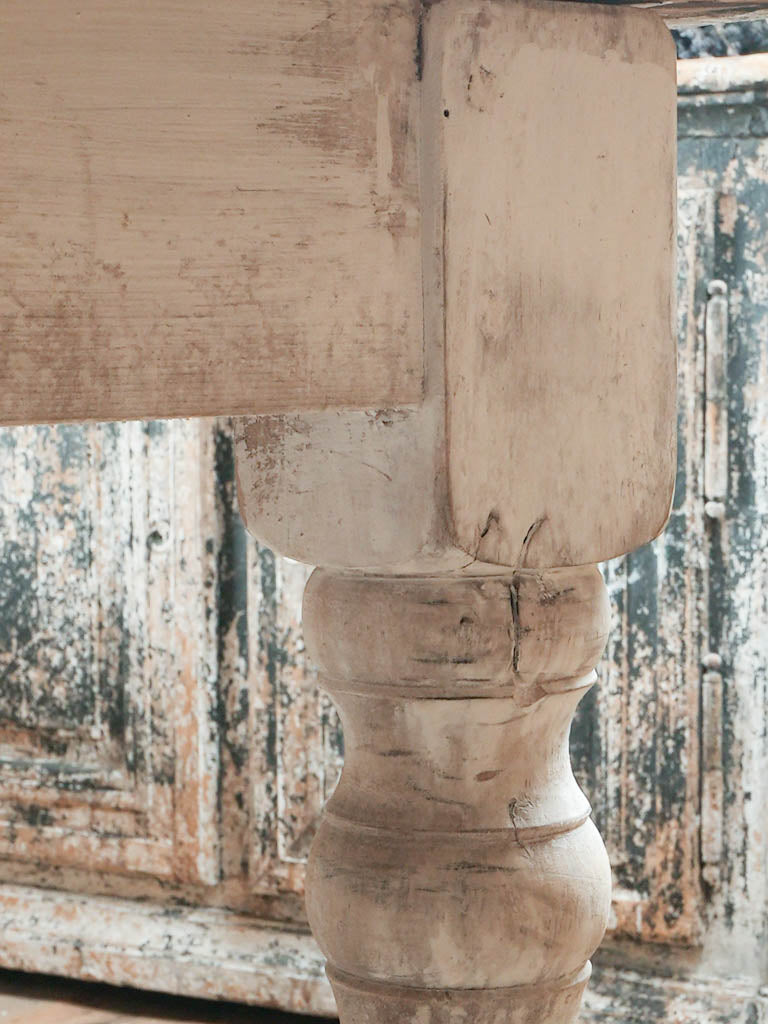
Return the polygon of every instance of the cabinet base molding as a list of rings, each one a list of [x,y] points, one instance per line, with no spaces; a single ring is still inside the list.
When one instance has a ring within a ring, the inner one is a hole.
[[[749,979],[711,977],[668,977],[611,966],[600,966],[598,956],[582,1010],[581,1024],[766,1024],[768,1020],[768,999],[759,994],[755,982]]]
[[[224,1000],[277,1008],[296,1013],[335,1016],[333,995],[324,974],[324,960],[308,932],[250,918],[234,912],[209,908],[140,904],[135,901],[80,895],[25,886],[0,886],[0,967],[50,974],[193,997]]]
[[[335,1017],[336,1006],[322,956],[311,936],[304,930],[252,919],[231,911],[195,907],[171,906],[74,894],[28,886],[0,885],[0,967],[45,973],[188,996],[275,1007],[297,1013]],[[768,1000],[749,979],[663,977],[602,964],[598,955],[581,1011],[581,1024],[768,1024]],[[339,1000],[363,1000],[351,1018],[363,1024],[390,1024],[387,1018],[364,1016],[364,992],[341,976],[333,980]],[[407,1015],[413,990],[395,989],[392,1021],[405,1022],[424,1019]],[[479,1011],[462,1018],[460,1012],[471,1008],[453,1003],[459,1020],[484,1021]],[[586,976],[573,980],[573,992],[586,982]],[[455,993],[454,998],[469,998],[471,993]],[[494,993],[505,1000],[510,990]],[[448,1014],[439,1023],[452,1021]]]

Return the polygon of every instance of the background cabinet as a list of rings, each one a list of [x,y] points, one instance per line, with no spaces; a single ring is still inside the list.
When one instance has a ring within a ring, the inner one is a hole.
[[[207,884],[217,881],[218,835],[213,811],[217,754],[208,722],[215,701],[216,647],[209,582],[213,574],[213,548],[205,549],[204,536],[213,526],[213,495],[206,486],[211,467],[196,425],[145,424],[5,430],[0,435],[1,548],[0,553],[0,791],[0,857],[68,869],[150,875],[157,879]]]
[[[0,431],[0,964],[329,1013],[333,1006],[318,953],[303,924],[303,866],[320,806],[335,784],[344,748],[338,720],[305,661],[300,625],[300,598],[308,571],[247,538],[236,510],[231,426],[204,420]],[[605,567],[616,618],[600,681],[582,705],[571,739],[575,765],[607,843],[615,873],[614,920],[599,957],[585,1020],[623,1024],[658,1021],[745,1024],[768,1021],[768,1001],[760,993],[768,959],[766,926],[768,766],[768,235],[768,62],[759,55],[685,67],[680,96],[679,290],[680,390],[678,478],[670,526],[659,541]]]
[[[605,568],[617,615],[599,691],[583,706],[572,739],[578,770],[607,841],[615,873],[615,928],[600,955],[604,1009],[593,1001],[594,1020],[752,1022],[768,1020],[764,988],[768,945],[766,922],[768,767],[766,682],[768,673],[768,222],[768,59],[757,56],[680,63],[678,244],[679,250],[679,453],[675,496],[668,530],[658,541]],[[609,1013],[610,995],[621,1012]],[[648,971],[643,982],[633,971]]]

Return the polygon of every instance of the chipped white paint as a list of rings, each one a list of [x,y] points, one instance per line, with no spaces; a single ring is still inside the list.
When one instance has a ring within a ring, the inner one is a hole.
[[[0,892],[0,949],[4,966],[155,990],[184,995],[278,1007],[298,1013],[334,1014],[333,996],[323,975],[323,963],[311,938],[303,931],[274,925],[228,911],[205,908],[176,908],[142,904],[129,899],[87,897],[20,886],[5,886]]]
[[[212,476],[213,437],[208,422],[150,426],[33,428],[1,433],[2,522],[3,718],[0,728],[0,856],[59,867],[151,875],[163,879],[212,884],[218,880],[218,838],[214,794],[218,776],[218,751],[208,725],[214,699],[216,647],[206,612],[208,594],[201,583],[213,554],[203,547],[213,511],[213,492],[201,483]]]

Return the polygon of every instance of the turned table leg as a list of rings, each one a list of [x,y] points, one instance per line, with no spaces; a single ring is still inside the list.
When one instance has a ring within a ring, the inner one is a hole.
[[[604,583],[595,567],[479,576],[459,575],[392,577],[315,571],[307,588],[304,613],[307,642],[342,716],[346,742],[345,770],[322,821],[312,849],[307,886],[307,906],[313,931],[324,953],[343,1024],[564,1024],[575,1019],[590,972],[589,958],[603,936],[610,905],[610,868],[600,836],[589,818],[590,808],[571,772],[567,737],[577,702],[595,681],[594,667],[605,643],[609,616]]]
[[[421,402],[396,408],[327,410],[240,419],[236,433],[240,505],[248,529],[279,552],[320,568],[310,579],[304,607],[307,645],[343,718],[347,763],[314,842],[306,885],[310,924],[325,953],[343,1024],[567,1024],[574,1019],[609,912],[610,878],[606,854],[570,769],[568,729],[578,700],[591,685],[609,625],[605,591],[596,563],[642,545],[661,531],[669,511],[675,470],[675,344],[672,327],[676,79],[674,46],[664,26],[651,12],[529,0],[445,0],[425,7],[420,33],[419,206],[423,256],[424,388]]]

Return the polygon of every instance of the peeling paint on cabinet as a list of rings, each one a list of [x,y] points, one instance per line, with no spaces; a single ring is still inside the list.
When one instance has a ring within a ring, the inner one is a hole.
[[[617,904],[624,898],[631,914],[619,915],[599,959],[607,974],[594,985],[587,1021],[664,1021],[753,1024],[765,1020],[767,882],[765,808],[768,804],[768,562],[766,551],[768,516],[768,59],[767,55],[679,63],[679,290],[680,366],[678,479],[672,517],[665,536],[606,571],[616,594],[618,624],[599,691],[574,731],[574,752],[614,860]],[[621,971],[642,972],[630,986]],[[627,1010],[606,1016],[609,1004]]]

